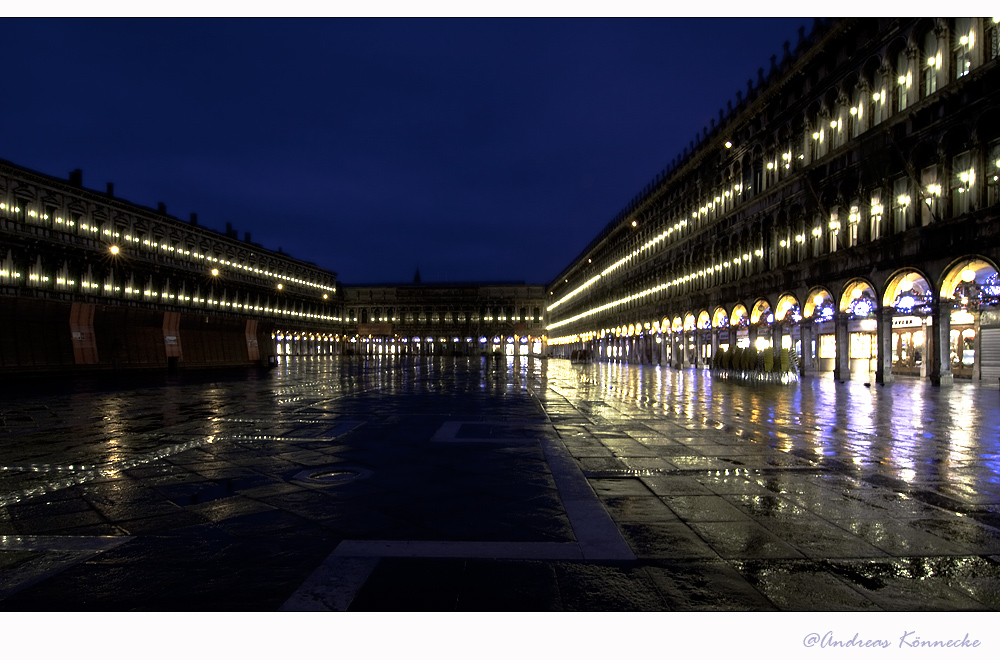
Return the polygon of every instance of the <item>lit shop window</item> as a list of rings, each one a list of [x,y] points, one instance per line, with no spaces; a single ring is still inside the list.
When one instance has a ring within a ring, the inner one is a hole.
[[[836,345],[835,336],[832,334],[824,334],[819,336],[819,352],[818,357],[822,359],[832,359],[836,357]]]
[[[872,333],[863,332],[861,333],[850,333],[850,357],[853,359],[870,359],[876,357],[874,351],[877,344],[872,341],[874,336]]]

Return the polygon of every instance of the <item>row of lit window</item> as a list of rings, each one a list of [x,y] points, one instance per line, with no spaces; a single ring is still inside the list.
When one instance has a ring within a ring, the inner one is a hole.
[[[629,262],[644,250],[655,246],[672,233],[684,226],[687,222],[681,221],[624,257],[615,262],[598,275],[588,280],[553,304],[548,307],[549,312],[589,288],[603,276]],[[961,185],[956,189],[960,193],[968,192],[975,185],[976,177],[974,167],[956,174]],[[943,191],[940,184],[931,184],[926,187],[927,194],[925,200],[928,205],[932,204],[932,199],[941,196]],[[896,202],[899,208],[906,208],[912,201],[908,194],[897,195]],[[835,236],[841,228],[838,216],[832,214],[829,227]],[[871,210],[873,216],[880,217],[883,212],[883,207],[877,200],[873,200]],[[849,220],[852,224],[856,224],[860,218],[858,207],[852,205]],[[821,238],[823,230],[821,226],[815,226],[812,230],[812,235],[816,238]],[[801,244],[805,242],[806,234],[798,234],[792,239],[797,243]],[[785,248],[791,246],[791,240],[781,240],[780,247]],[[1000,172],[1000,160],[996,160],[995,166]],[[724,261],[721,267],[730,267]],[[993,180],[997,180],[998,176],[994,175]],[[734,260],[733,266],[739,261]],[[721,269],[717,264],[716,269]]]
[[[126,287],[125,293],[131,295],[143,295],[154,298],[159,297],[163,300],[173,300],[201,304],[216,305],[220,306],[279,315],[289,315],[301,318],[331,321],[343,321],[340,317],[287,310],[231,302],[171,294],[165,291],[158,293],[151,290],[143,290]],[[31,273],[28,277],[29,282],[50,282],[50,277]],[[7,277],[20,278],[22,273],[0,269],[0,277]],[[79,285],[84,289],[101,289],[101,285],[94,282],[83,281]],[[76,284],[75,280],[62,278],[55,278],[58,285],[71,286]],[[123,288],[105,284],[103,290],[110,292],[120,292]]]
[[[178,248],[147,239],[126,235],[125,240],[134,243],[139,243],[148,248],[162,250],[213,262],[240,269],[250,273],[260,274],[280,279],[304,286],[314,287],[324,291],[335,292],[336,288],[324,284],[308,281],[241,263],[194,252]],[[102,233],[98,226],[85,223],[81,223],[79,229],[93,233],[101,233],[110,238],[121,238],[120,233],[105,228]],[[0,210],[8,210],[18,214],[21,210],[19,206],[13,205],[9,206],[5,203],[0,203]],[[65,220],[61,217],[55,217],[55,223],[72,227],[75,223],[71,220]],[[28,210],[28,216],[32,218],[39,217],[43,220],[50,220],[46,213],[39,216],[34,210]]]
[[[630,261],[647,249],[655,246],[667,236],[687,224],[683,222],[675,225],[639,248],[635,249],[606,268],[598,275],[591,278],[548,307],[549,312],[592,286],[604,276]],[[730,190],[725,190],[721,196],[717,195],[709,202],[692,213],[692,218],[696,219],[703,215],[707,215],[715,210],[715,205],[725,201],[731,194],[735,200],[737,193],[742,192],[742,185],[736,185]],[[783,169],[791,169],[792,152],[784,152],[781,157]],[[962,45],[971,48],[974,42],[974,32],[970,32],[968,36],[963,35],[959,40]],[[860,104],[849,109],[849,113],[859,119],[863,116],[863,105]],[[878,102],[884,101],[887,97],[884,91],[873,93],[873,101]],[[974,183],[974,171],[961,174],[971,187]],[[911,75],[899,76],[898,83],[909,86],[912,80]],[[927,65],[940,67],[942,57],[930,57]],[[812,139],[822,142],[825,132],[821,129],[812,133]],[[842,121],[838,119],[830,122],[830,128],[838,130],[842,129]],[[769,171],[780,167],[776,161],[771,161],[766,164]],[[940,185],[930,188],[930,193],[939,196],[941,195]],[[805,236],[796,236],[796,241],[803,243]],[[726,142],[727,149],[732,146],[732,142]],[[799,154],[798,158],[804,161],[804,154]],[[631,226],[636,226],[637,222],[633,221]],[[995,17],[992,22],[998,23]],[[958,192],[966,192],[960,188]],[[819,235],[814,229],[814,235]],[[907,197],[906,204],[910,203]]]
[[[440,343],[446,343],[448,340],[442,337],[436,340],[432,337],[427,337],[423,340],[418,336],[411,339],[406,337],[397,339],[393,338],[361,338],[361,342],[384,343],[394,343],[397,341],[401,343],[408,343],[411,341],[414,343],[433,343],[436,341]],[[533,340],[538,340],[543,339],[538,337],[527,337],[523,336],[518,338],[521,344],[526,344]],[[515,343],[515,338],[509,336],[505,339],[507,343]],[[484,337],[479,337],[479,343],[488,343],[488,338]],[[492,342],[498,344],[502,341],[500,337],[494,337]],[[476,340],[470,337],[465,338],[465,343],[472,343]],[[454,337],[451,342],[456,343],[462,342],[460,337]],[[355,335],[350,341],[356,341],[358,337]],[[281,337],[279,334],[278,338],[280,341]],[[298,336],[294,339],[298,340]]]
[[[441,322],[448,323],[465,323],[467,318],[471,321],[479,321],[478,315],[457,315],[451,318],[436,316],[414,316],[410,314],[405,317],[405,322],[409,323],[416,322],[424,323],[428,322],[435,323]],[[508,316],[501,316],[495,317],[487,315],[481,318],[487,322],[497,321],[504,322],[508,320]],[[391,318],[387,317],[382,317],[374,318],[372,322],[398,322],[399,318],[395,316]],[[519,319],[524,322],[536,322],[539,320],[536,316],[534,319],[524,316]],[[359,318],[356,316],[352,316],[351,321],[356,322]],[[510,320],[517,320],[517,317],[511,316]]]
[[[744,262],[749,262],[753,259],[762,257],[764,252],[760,249],[756,249],[752,254],[748,252],[734,258],[688,274],[646,289],[640,292],[628,295],[611,302],[592,308],[574,316],[548,325],[547,329],[552,330],[562,326],[639,299],[644,298],[663,290],[667,290],[697,278],[712,274],[712,271],[721,272],[728,268],[737,266]]]

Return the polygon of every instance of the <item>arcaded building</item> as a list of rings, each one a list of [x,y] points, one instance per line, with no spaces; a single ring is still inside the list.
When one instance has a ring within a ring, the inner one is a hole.
[[[344,352],[367,355],[430,355],[475,356],[500,353],[510,357],[544,355],[547,350],[544,325],[545,286],[528,285],[523,282],[421,283],[418,275],[413,283],[390,285],[343,285],[346,345]]]
[[[897,376],[923,377],[943,386],[957,377],[995,384],[1000,376],[1000,205],[1000,71],[997,18],[867,18],[819,21],[771,62],[770,71],[758,70],[712,122],[569,264],[548,288],[548,342],[559,356],[583,349],[598,359],[705,368],[717,350],[731,345],[796,348],[803,372],[888,382]]]
[[[376,285],[345,287],[338,283],[336,273],[254,243],[248,233],[241,238],[228,222],[224,233],[202,226],[194,213],[187,221],[168,215],[164,204],[153,210],[116,197],[112,183],[103,191],[86,188],[80,170],[63,179],[0,161],[0,371],[8,373],[266,365],[294,356],[354,355],[537,356],[546,354],[544,322],[545,286],[515,282]]]
[[[79,169],[63,180],[0,161],[0,369],[4,371],[89,370],[160,367],[187,367],[261,364],[276,356],[275,337],[294,337],[315,352],[329,349],[341,325],[335,273],[253,243],[249,234],[240,239],[230,225],[223,234],[201,226],[193,213],[187,222],[168,215],[164,204],[153,210],[115,197],[112,183],[103,191],[85,188]]]

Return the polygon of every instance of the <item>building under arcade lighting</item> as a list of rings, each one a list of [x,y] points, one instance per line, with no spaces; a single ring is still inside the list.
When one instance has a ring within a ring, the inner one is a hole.
[[[548,287],[548,342],[557,356],[585,350],[596,359],[704,368],[718,349],[734,345],[796,348],[802,372],[890,382],[899,375],[927,378],[941,386],[963,377],[996,384],[1000,371],[1000,68],[997,18],[820,19],[765,70],[761,69],[676,160],[644,188]]]

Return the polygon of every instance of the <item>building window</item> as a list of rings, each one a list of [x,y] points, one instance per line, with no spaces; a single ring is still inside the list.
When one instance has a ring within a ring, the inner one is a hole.
[[[908,223],[907,220],[911,203],[911,198],[909,192],[909,183],[907,177],[902,177],[895,180],[893,187],[893,198],[892,202],[893,214],[893,231],[897,233],[905,231]]]
[[[888,106],[886,106],[887,96],[885,87],[883,86],[872,93],[871,112],[870,110],[871,121],[873,126],[879,124],[882,120]]]
[[[867,101],[868,95],[867,90],[859,87],[856,91],[852,105],[848,111],[852,137],[857,137],[867,129],[868,117],[870,113],[866,112]]]
[[[956,156],[952,160],[952,184],[951,188],[952,210],[952,216],[958,216],[968,212],[973,208],[975,189],[975,171],[972,165],[971,152],[965,152]]]
[[[539,307],[535,307],[534,309],[533,307],[533,319],[536,323],[541,321],[540,314],[540,309]]]
[[[763,188],[766,189],[771,187],[777,182],[778,176],[778,170],[780,166],[779,161],[773,158],[764,164],[764,179]]]
[[[897,55],[896,71],[897,75],[896,83],[894,87],[894,91],[896,98],[896,111],[900,112],[906,109],[908,91],[912,83],[912,74],[910,70],[908,58],[906,51],[904,50]]]
[[[972,66],[972,49],[975,43],[975,37],[972,18],[956,18],[954,32],[952,36],[953,64],[952,79],[958,79],[968,74]]]
[[[848,217],[848,237],[847,235],[848,244],[851,248],[859,244],[859,229],[860,213],[859,206],[856,202],[850,206],[850,213]]]
[[[806,163],[813,162],[816,158],[816,145],[819,134],[814,132],[811,128],[807,127],[804,134],[803,155]]]
[[[921,78],[922,96],[925,97],[930,95],[937,91],[937,73],[941,66],[941,56],[938,50],[937,38],[933,30],[924,35],[921,68]]]
[[[986,38],[988,59],[992,60],[1000,57],[1000,24],[1000,18],[985,18],[986,28]]]
[[[823,252],[823,219],[821,215],[816,215],[813,224],[809,238],[811,242],[811,256],[814,258],[819,257]]]
[[[940,219],[940,202],[943,190],[938,178],[938,169],[936,165],[932,165],[921,170],[921,181],[923,202],[921,205],[921,225],[925,226]]]
[[[819,359],[831,359],[836,358],[836,345],[835,336],[832,334],[824,334],[820,336],[818,355]]]
[[[991,206],[1000,202],[1000,140],[992,143],[988,152],[987,171],[989,174],[987,178],[988,194],[988,202]]]
[[[830,215],[829,224],[828,223],[829,230],[828,234],[829,238],[829,252],[835,252],[838,248],[838,242],[841,228],[841,224],[839,220],[839,211],[835,206]]]

